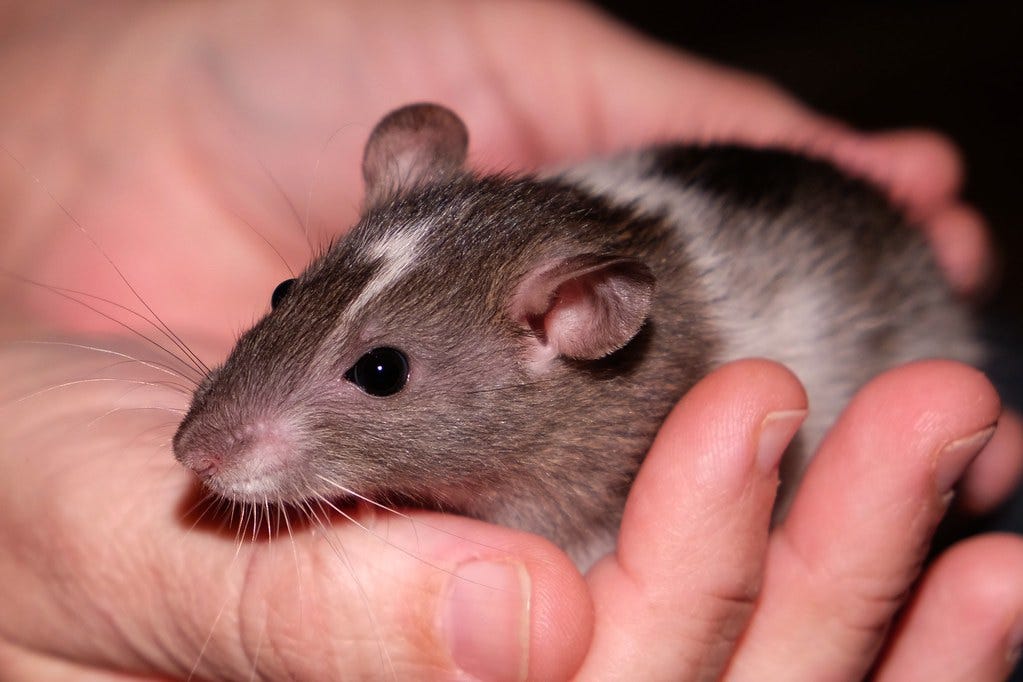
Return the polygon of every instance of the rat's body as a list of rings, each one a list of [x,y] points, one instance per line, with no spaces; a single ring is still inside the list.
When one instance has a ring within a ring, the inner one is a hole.
[[[229,359],[199,389],[175,439],[175,453],[214,490],[232,499],[292,501],[343,496],[341,489],[378,501],[451,510],[543,534],[564,546],[582,566],[611,546],[628,488],[663,418],[682,394],[714,367],[738,357],[765,356],[789,365],[809,389],[811,414],[789,466],[795,473],[857,387],[886,367],[919,357],[941,356],[973,361],[977,353],[966,314],[950,299],[924,242],[874,190],[820,163],[786,153],[725,147],[664,147],[584,165],[546,179],[473,176],[463,170],[465,128],[446,110],[422,104],[390,114],[373,132],[364,161],[369,207],[358,225],[279,295],[274,311],[241,338]]]

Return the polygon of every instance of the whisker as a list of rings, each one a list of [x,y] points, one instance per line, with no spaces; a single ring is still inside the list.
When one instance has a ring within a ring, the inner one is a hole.
[[[407,519],[414,524],[414,521],[411,516],[362,495],[351,489],[336,482],[321,474],[316,473],[316,477],[323,481],[329,485],[338,489],[342,492],[383,510]]]
[[[252,503],[249,508],[252,513],[252,518],[253,522],[252,526],[251,541],[256,542],[258,531],[260,524],[261,515],[259,511],[259,507]]]
[[[381,628],[373,610],[367,593],[357,575],[349,556],[341,543],[335,543],[324,526],[324,538],[330,548],[341,561],[352,577],[356,588],[360,595],[377,640],[381,658],[381,662],[390,672],[392,678],[397,679],[393,661],[381,635]]]
[[[410,523],[416,536],[417,545],[419,542],[418,531],[417,524],[425,527],[448,535],[460,539],[467,540],[469,539],[450,531],[436,526],[421,520],[414,519],[411,515],[407,514],[364,496],[320,474],[315,475],[326,483],[336,488],[347,495],[349,495],[397,516],[407,519]],[[501,548],[485,544],[475,540],[471,540],[481,546],[491,549],[500,550]]]
[[[315,251],[308,232],[307,225],[303,220],[297,208],[276,177],[262,161],[258,161],[264,173],[269,179],[285,202],[295,219],[296,225],[302,230],[303,236],[311,254]]]
[[[186,345],[155,322],[131,307],[108,298],[83,291],[44,283],[13,273],[5,273],[10,277],[18,279],[24,283],[30,284],[44,288],[55,294],[64,294],[81,296],[96,301],[102,302],[129,314],[145,323],[161,334],[181,351],[186,354],[186,358],[191,365],[186,365],[202,374],[204,370],[208,373],[208,369],[200,362],[196,362],[197,358],[193,359],[194,355]],[[100,310],[70,296],[65,297],[98,313],[103,314]],[[115,318],[108,317],[109,320],[121,322]],[[174,354],[175,358],[181,361],[180,357]]]
[[[167,408],[155,406],[151,407],[143,407],[119,407],[111,409],[99,416],[95,418],[85,425],[86,430],[93,428],[98,423],[104,419],[118,413],[137,411],[152,411],[156,410],[170,412],[179,415],[183,414],[184,410],[176,410],[171,408]],[[161,427],[167,426],[167,424],[162,424]]]
[[[239,221],[245,225],[271,249],[281,262],[292,277],[296,276],[294,271],[278,249],[273,244],[269,239],[258,230],[247,220],[238,213],[233,210],[229,212]]]
[[[154,425],[139,432],[128,444],[130,446],[135,444],[141,437],[152,433],[161,429],[176,428],[177,420],[173,422],[166,422]],[[161,441],[152,444],[165,450],[170,450],[171,438],[166,438]],[[150,409],[148,408],[122,408],[125,409]]]
[[[412,551],[400,546],[386,537],[376,532],[331,502],[324,496],[317,494],[315,498],[321,507],[325,505],[346,520],[382,542],[404,554],[436,570],[449,575],[455,575],[454,571],[426,560]],[[456,537],[461,537],[449,532],[446,534]],[[416,538],[417,546],[419,543],[418,533]],[[446,532],[442,529],[433,528],[441,532]],[[395,511],[400,516],[407,516]],[[427,527],[434,527],[427,524]]]
[[[148,381],[109,377],[99,377],[95,378],[82,379],[65,382],[39,390],[11,401],[11,404],[15,404],[20,403],[50,392],[79,385],[95,383],[117,382],[135,384],[142,386],[157,387],[165,387],[163,382],[148,382]]]
[[[9,342],[13,345],[52,345],[91,351],[122,358],[186,381],[195,381],[180,372],[162,363],[140,359],[125,353],[101,347],[78,343],[49,340],[17,340]]]
[[[170,389],[185,396],[191,396],[195,388],[193,385],[185,385],[177,381],[173,381],[164,379],[158,380],[149,380],[148,384],[154,387],[158,386]],[[97,369],[97,372],[104,372],[133,361],[129,360],[123,360]]]
[[[316,476],[327,484],[336,488],[345,494],[356,498],[372,506],[405,519],[409,522],[411,528],[414,536],[417,548],[421,548],[421,543],[415,520],[409,515],[399,511],[389,506],[376,501],[338,483],[322,475],[317,473]]]
[[[217,507],[221,507],[223,502],[222,498],[218,499],[209,492],[204,492],[201,498],[188,510],[183,515],[183,520],[197,511],[201,505],[205,507],[195,520],[187,530],[186,537],[195,529],[206,515],[213,509]]]
[[[177,381],[173,381],[165,379],[157,380],[153,379],[151,383],[155,386],[158,385],[175,390],[186,395],[191,395],[195,388],[195,385],[184,385]],[[127,358],[109,364],[102,367],[97,368],[97,373],[101,372],[105,372],[130,363],[137,362],[133,359]],[[182,379],[186,381],[191,381],[186,377],[176,376],[172,375],[174,379]]]
[[[312,175],[306,195],[302,225],[307,241],[312,249],[312,245],[309,235],[309,228],[311,220],[311,210],[313,194],[322,163],[322,161],[334,139],[350,125],[343,125],[335,129],[326,140],[317,156],[313,169]]]
[[[218,625],[227,607],[231,597],[226,595],[215,617],[208,634],[201,647],[196,660],[187,678],[189,682],[194,678],[204,655],[212,639]],[[242,547],[242,543],[238,543],[237,547],[228,567],[228,572],[232,569],[240,556]]]
[[[111,321],[157,348],[189,369],[197,371],[201,375],[209,373],[209,369],[189,356],[182,358],[160,343],[133,327],[92,305],[72,296],[76,294],[99,299],[116,306],[121,305],[83,292],[50,285],[18,275],[10,273],[4,273],[8,276],[45,289],[57,295],[89,309],[104,318]],[[190,352],[179,346],[182,352],[190,353]],[[142,319],[150,323],[145,317],[140,315]],[[126,309],[131,313],[131,309]]]
[[[209,374],[209,370],[202,362],[163,321],[138,292],[116,264],[91,234],[69,210],[58,200],[44,183],[35,175],[16,157],[7,149],[3,148],[4,152],[17,164],[25,175],[33,180],[36,185],[40,188],[94,247],[103,258],[111,267],[125,286],[162,327],[169,337],[173,339],[186,354],[191,356]]]

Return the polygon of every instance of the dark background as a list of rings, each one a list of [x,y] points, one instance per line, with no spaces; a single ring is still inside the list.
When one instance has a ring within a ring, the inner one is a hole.
[[[995,348],[988,371],[1007,403],[1023,411],[1023,211],[1023,116],[1019,105],[1023,95],[1023,6],[1008,2],[917,1],[825,2],[778,0],[758,3],[696,0],[659,10],[642,3],[599,1],[601,7],[648,34],[709,58],[768,76],[817,109],[866,130],[924,126],[945,132],[961,147],[968,168],[964,196],[989,219],[1001,268],[997,288],[980,302],[983,325]],[[939,533],[939,547],[964,534],[994,530],[1023,531],[1023,491],[999,511],[983,520],[951,519]],[[1023,665],[1012,679],[1023,682]]]

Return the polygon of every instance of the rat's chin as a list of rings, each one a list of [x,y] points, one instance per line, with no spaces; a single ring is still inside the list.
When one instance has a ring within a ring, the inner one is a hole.
[[[226,476],[216,475],[200,476],[203,486],[212,494],[227,501],[236,503],[263,506],[268,504],[289,506],[308,509],[341,509],[353,506],[361,500],[372,504],[369,499],[356,493],[333,489],[319,490],[300,489],[287,485],[280,475],[267,474],[244,477]]]
[[[289,502],[288,496],[282,494],[278,480],[273,475],[263,475],[240,480],[223,481],[218,477],[204,478],[203,483],[206,488],[218,496],[234,502],[244,503]]]
[[[281,497],[279,489],[270,476],[261,476],[261,478],[232,483],[227,485],[217,485],[207,481],[206,486],[220,496],[236,502],[264,502],[268,500],[278,501]]]

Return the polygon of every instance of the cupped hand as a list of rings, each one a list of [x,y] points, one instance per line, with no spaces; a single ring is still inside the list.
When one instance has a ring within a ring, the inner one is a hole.
[[[134,407],[181,409],[185,398],[156,382],[170,379],[160,369],[118,366],[123,358],[67,346],[15,344],[0,349],[6,383],[0,426],[0,531],[3,535],[0,669],[19,674],[120,671],[140,676],[209,677],[440,676],[459,668],[485,678],[563,678],[582,665],[583,677],[646,671],[648,677],[751,676],[793,663],[807,637],[820,635],[806,671],[863,672],[887,640],[880,669],[899,671],[947,624],[948,612],[973,614],[969,636],[948,644],[933,661],[958,653],[992,675],[1003,669],[1022,597],[976,569],[981,560],[1009,576],[1023,561],[1015,538],[990,538],[957,547],[932,569],[893,638],[884,636],[941,510],[932,468],[942,447],[994,422],[998,403],[983,379],[958,367],[930,365],[894,372],[864,391],[824,447],[786,524],[767,536],[776,458],[803,394],[789,375],[772,365],[739,365],[710,377],[675,410],[644,468],[630,502],[619,551],[582,580],[554,547],[534,537],[453,517],[362,512],[356,523],[302,529],[271,543],[241,543],[183,520],[190,479],[172,463],[167,444],[175,414]],[[14,157],[0,165],[5,193],[0,249],[3,267],[25,277],[140,307],[108,260],[169,326],[212,363],[226,351],[235,333],[264,311],[274,284],[307,259],[310,248],[352,223],[361,198],[358,156],[372,124],[388,109],[411,100],[439,100],[461,113],[471,130],[474,163],[481,168],[530,168],[660,139],[735,139],[805,148],[878,180],[925,225],[953,285],[968,291],[984,278],[988,256],[982,225],[956,197],[960,163],[948,144],[928,133],[857,134],[813,113],[765,82],[661,47],[578,5],[439,2],[414,3],[138,5],[121,3],[68,5],[75,16],[59,23],[42,14],[4,48],[6,89],[0,97],[0,141]],[[92,345],[171,363],[115,322],[47,291],[10,280],[0,285],[5,339],[53,338]],[[1022,436],[1009,418],[983,453],[1004,476],[981,478],[979,497],[995,499],[1018,472]],[[913,391],[918,400],[894,417],[885,408],[896,394]],[[963,410],[950,396],[976,398]],[[766,437],[767,454],[751,454]]]
[[[774,679],[857,679],[874,666],[881,678],[997,680],[1006,674],[1023,633],[1023,540],[996,535],[958,545],[929,569],[915,598],[892,630],[896,615],[919,573],[931,532],[948,505],[950,486],[983,447],[992,447],[1000,403],[980,373],[951,363],[919,363],[890,372],[863,388],[824,443],[784,524],[768,533],[780,455],[805,414],[805,394],[788,371],[767,361],[741,361],[714,372],[684,397],[663,428],[630,495],[617,553],[604,559],[583,579],[556,548],[534,536],[453,516],[363,508],[351,519],[305,525],[273,514],[259,523],[278,528],[269,541],[239,539],[206,523],[193,526],[191,478],[169,458],[165,442],[174,424],[153,409],[181,398],[154,381],[139,412],[122,382],[91,382],[17,399],[75,376],[97,377],[95,356],[75,348],[27,344],[6,348],[0,359],[6,377],[0,468],[0,533],[5,551],[0,557],[0,671],[9,679],[92,674],[211,679],[445,678],[459,671],[484,679],[590,679]],[[137,379],[139,369],[117,370]]]

